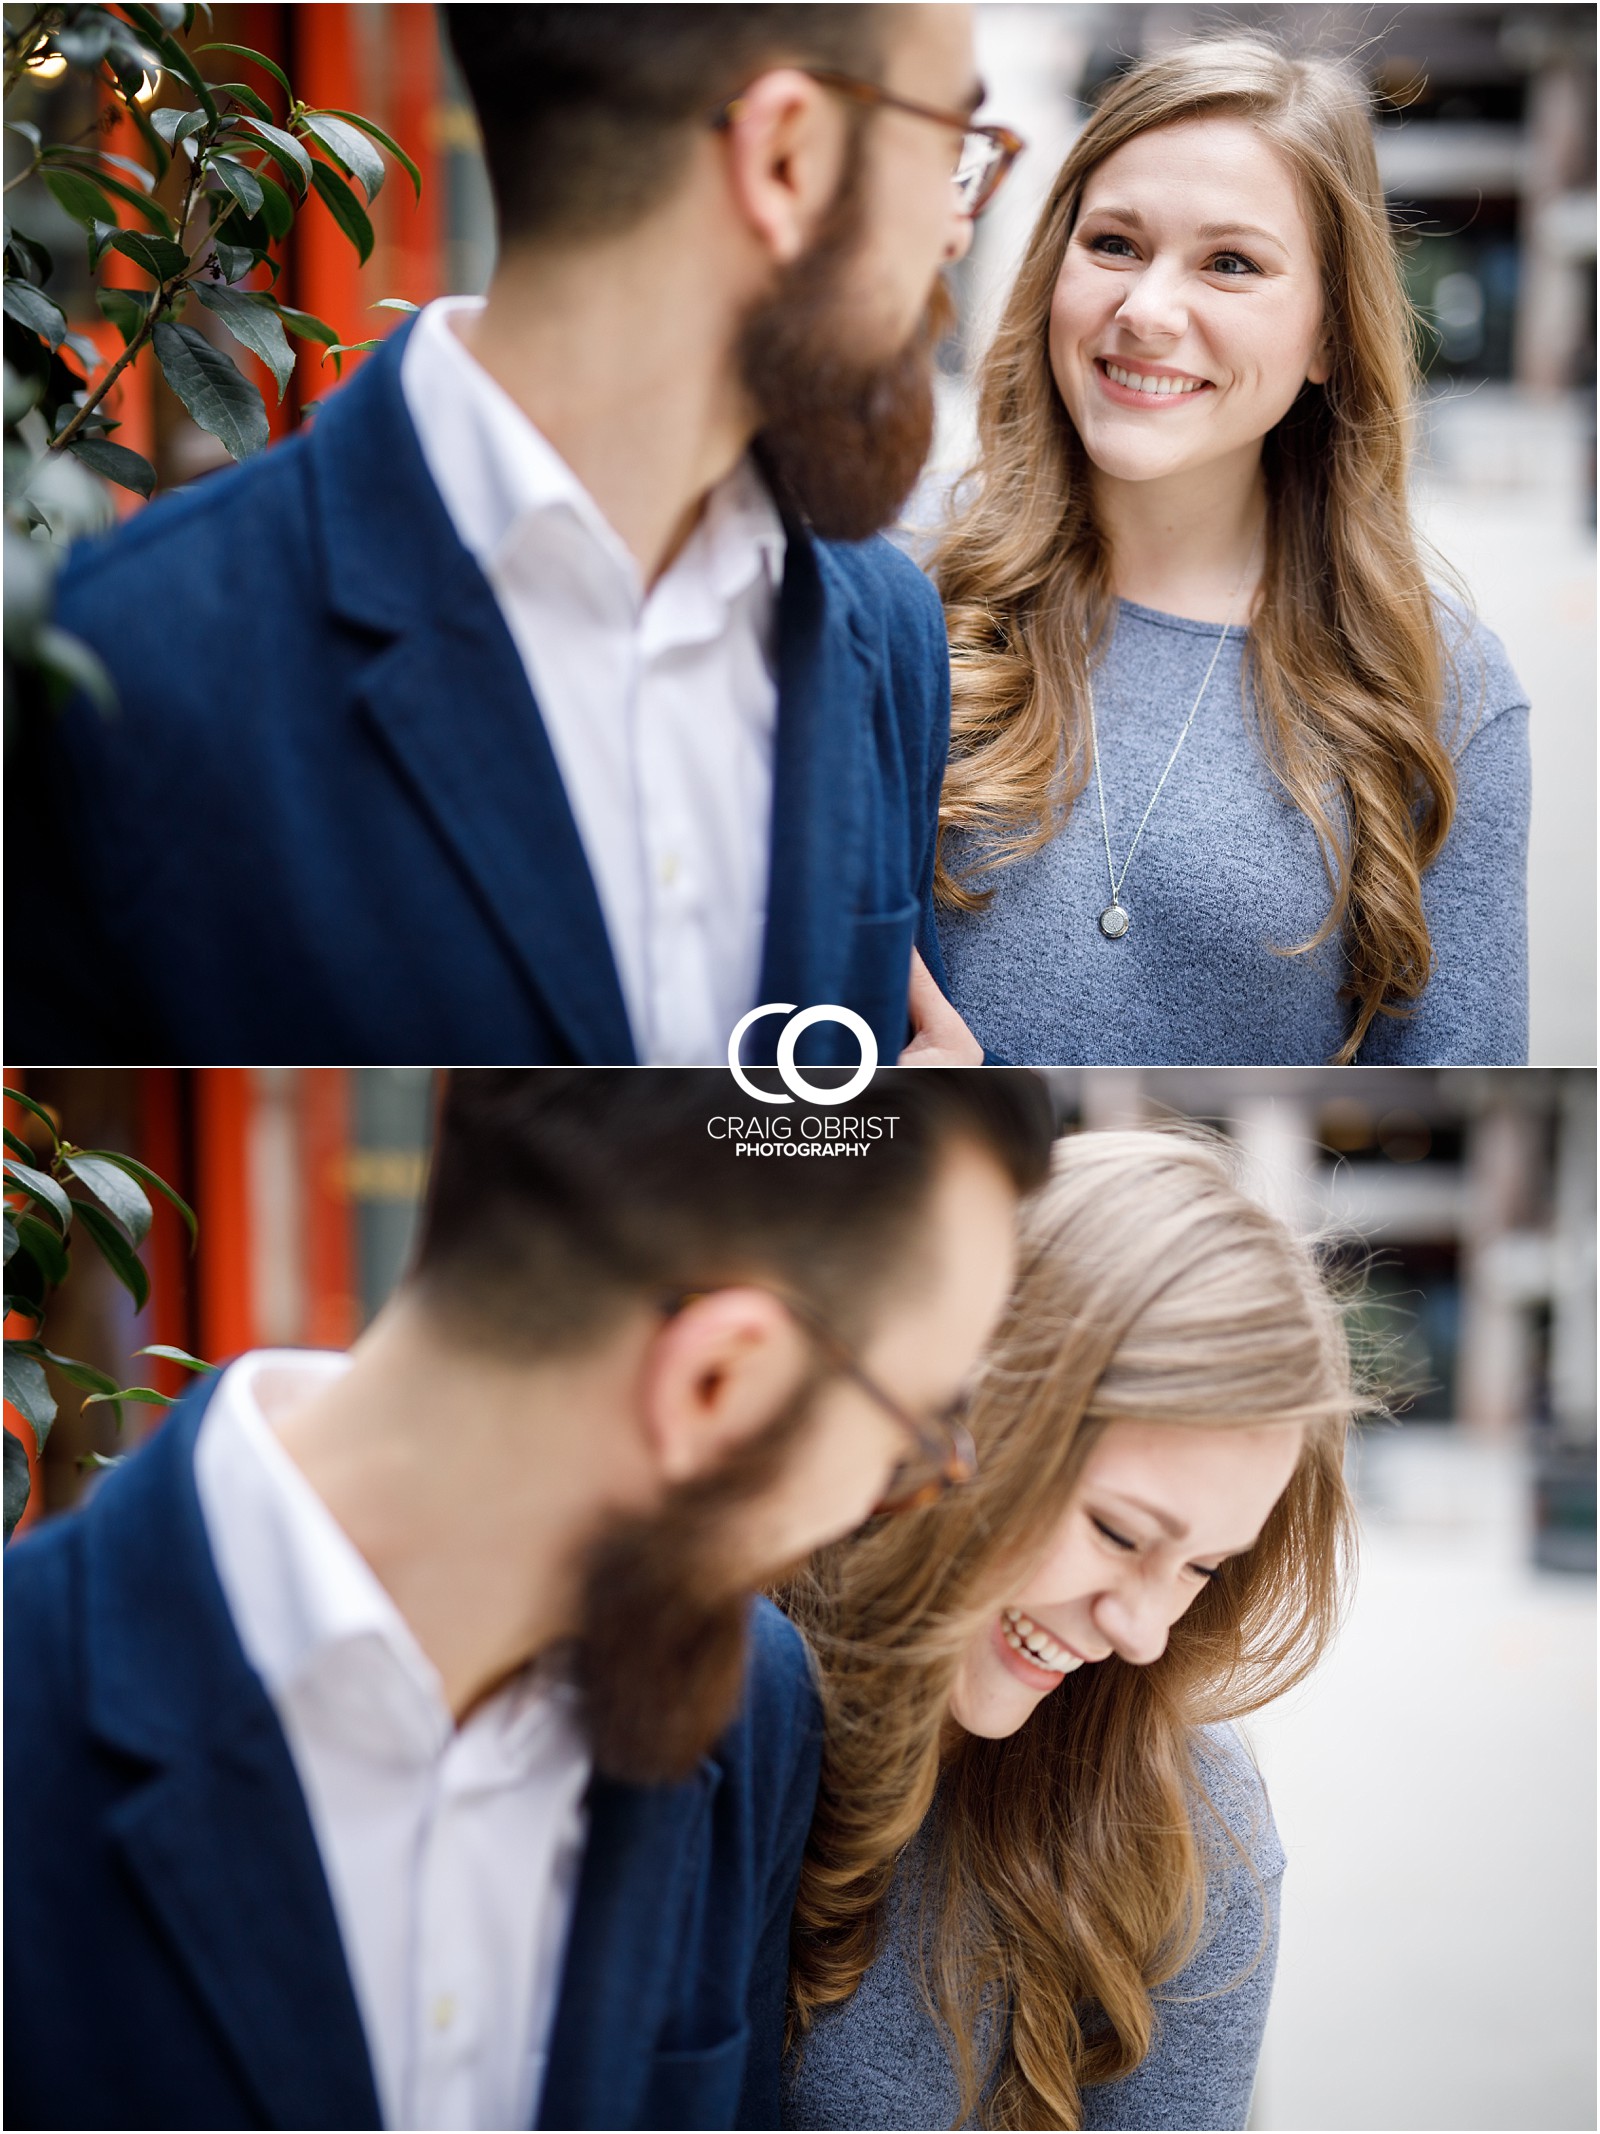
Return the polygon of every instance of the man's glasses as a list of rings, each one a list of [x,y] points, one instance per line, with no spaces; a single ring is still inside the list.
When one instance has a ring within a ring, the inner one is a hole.
[[[990,202],[1026,144],[1012,129],[997,125],[975,125],[967,115],[934,107],[901,97],[871,82],[831,70],[805,67],[798,69],[819,84],[864,105],[900,111],[949,128],[962,138],[953,177],[962,211],[974,220]],[[724,127],[737,117],[742,99],[736,96],[712,115],[712,124]]]
[[[893,1471],[886,1494],[874,1509],[873,1517],[893,1515],[926,1507],[952,1488],[971,1481],[977,1472],[977,1451],[964,1419],[969,1397],[964,1394],[934,1417],[919,1417],[883,1388],[805,1300],[768,1284],[750,1283],[778,1301],[814,1343],[831,1369],[861,1391],[896,1422],[915,1448]],[[662,1311],[671,1317],[708,1291],[680,1291],[663,1300]]]

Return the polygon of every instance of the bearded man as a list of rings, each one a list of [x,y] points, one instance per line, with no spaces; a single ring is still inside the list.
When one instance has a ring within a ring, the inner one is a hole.
[[[950,306],[940,281],[1020,142],[970,122],[980,98],[964,6],[489,6],[444,9],[450,40],[480,119],[501,244],[487,298],[438,301],[393,336],[294,442],[151,512],[70,567],[58,619],[100,651],[123,700],[117,719],[79,709],[52,735],[12,832],[21,910],[51,880],[52,915],[19,935],[8,1004],[17,1055],[189,1062],[711,1063],[749,1009],[764,1002],[846,1005],[869,1022],[881,1055],[975,1062],[980,1053],[940,995],[931,902],[937,806],[948,738],[948,659],[938,598],[879,530],[912,489],[932,437],[932,353]],[[809,1032],[800,1060],[855,1065],[854,1039],[834,1022]],[[185,660],[163,640],[175,584],[186,597]],[[746,1057],[777,1041],[764,1019]]]
[[[819,1770],[817,1702],[799,1635],[753,1590],[861,1520],[958,1478],[970,1447],[951,1411],[1010,1286],[1017,1196],[1044,1176],[1052,1128],[1044,1085],[1022,1072],[891,1071],[837,1112],[894,1121],[856,1163],[755,1156],[728,1135],[726,1074],[465,1070],[447,1088],[415,1266],[350,1355],[257,1351],[183,1405],[83,1509],[12,1545],[6,1556],[5,2119],[24,2127],[651,2128],[777,2125],[789,1923]]]

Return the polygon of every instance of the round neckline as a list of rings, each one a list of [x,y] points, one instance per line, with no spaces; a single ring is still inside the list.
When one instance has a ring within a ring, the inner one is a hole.
[[[1191,634],[1203,635],[1214,639],[1223,633],[1224,625],[1169,614],[1120,597],[1117,604],[1120,611],[1153,625]],[[1231,638],[1246,638],[1249,633],[1249,625],[1231,623],[1226,626],[1226,637]]]

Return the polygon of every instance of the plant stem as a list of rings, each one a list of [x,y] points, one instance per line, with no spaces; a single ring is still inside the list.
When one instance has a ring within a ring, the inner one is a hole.
[[[53,453],[61,452],[78,433],[89,416],[98,406],[112,386],[150,339],[160,303],[154,300],[145,321],[64,429],[49,443],[48,450]],[[157,300],[163,295],[164,285],[154,293]]]

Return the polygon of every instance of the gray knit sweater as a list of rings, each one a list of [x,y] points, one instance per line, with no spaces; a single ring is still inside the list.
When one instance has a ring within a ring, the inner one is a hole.
[[[1104,833],[1092,774],[1063,831],[1037,854],[987,875],[997,893],[981,915],[943,914],[939,931],[953,1002],[990,1053],[1018,1064],[1320,1064],[1337,1052],[1349,1023],[1338,939],[1303,957],[1273,953],[1311,938],[1329,912],[1329,884],[1311,825],[1274,779],[1241,702],[1241,659],[1247,631],[1231,629],[1192,727],[1147,825],[1120,894],[1133,923],[1121,940],[1105,939],[1096,922],[1110,900]],[[1435,971],[1411,1019],[1380,1018],[1361,1047],[1363,1064],[1519,1064],[1527,1059],[1525,860],[1529,807],[1528,702],[1497,637],[1440,599],[1459,683],[1446,710],[1460,788],[1455,826],[1422,887]],[[1094,687],[1112,857],[1119,871],[1213,653],[1219,629],[1123,602]],[[953,849],[963,867],[982,854],[970,839]]]
[[[1092,2129],[1244,2129],[1276,1965],[1279,1895],[1284,1859],[1261,1781],[1232,1727],[1202,1728],[1196,1761],[1222,1824],[1197,1805],[1196,1828],[1209,1875],[1201,1944],[1182,1973],[1155,1991],[1156,2029],[1151,2051],[1131,2076],[1084,2092],[1085,2127]],[[959,2091],[941,2033],[921,1994],[915,1945],[915,1870],[922,1853],[914,1840],[897,1877],[883,1949],[851,2000],[823,2013],[786,2071],[782,2125],[808,2129],[940,2129],[955,2125]]]

